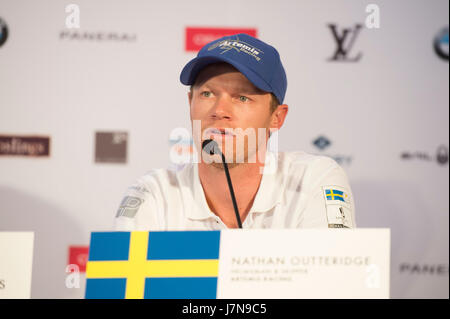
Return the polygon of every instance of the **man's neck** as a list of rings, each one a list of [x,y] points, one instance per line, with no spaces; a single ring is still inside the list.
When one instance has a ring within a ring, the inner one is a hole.
[[[213,213],[220,217],[227,227],[234,228],[238,227],[224,168],[215,166],[201,162],[198,166],[199,177],[204,191],[205,197],[209,207]],[[242,223],[247,216],[252,206],[261,182],[264,163],[258,162],[254,163],[243,163],[229,168],[230,177],[231,179]]]

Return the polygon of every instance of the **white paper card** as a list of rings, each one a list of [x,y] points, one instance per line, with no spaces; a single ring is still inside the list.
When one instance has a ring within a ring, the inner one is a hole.
[[[32,266],[33,254],[34,232],[0,232],[0,299],[14,299],[18,298],[23,299],[30,298],[31,292],[31,286]]]
[[[389,298],[390,252],[390,229],[324,229],[322,230],[227,230],[221,232],[221,239],[217,298],[248,299],[266,298],[270,299],[289,298]]]

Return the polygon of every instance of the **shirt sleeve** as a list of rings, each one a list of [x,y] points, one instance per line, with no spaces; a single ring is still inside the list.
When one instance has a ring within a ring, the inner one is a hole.
[[[354,202],[353,195],[345,172],[335,161],[329,158],[322,157],[312,167],[307,177],[308,187],[306,187],[309,196],[304,210],[299,221],[298,228],[356,228]]]
[[[139,231],[160,230],[161,226],[158,217],[157,199],[146,182],[142,180],[139,180],[127,189],[116,213],[114,224],[114,229],[117,231]]]

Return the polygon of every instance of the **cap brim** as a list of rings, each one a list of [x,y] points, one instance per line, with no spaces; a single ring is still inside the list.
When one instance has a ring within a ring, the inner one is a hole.
[[[190,85],[194,84],[196,78],[199,72],[205,67],[210,64],[218,62],[223,62],[227,63],[231,65],[241,72],[250,82],[258,88],[264,91],[268,92],[272,92],[271,87],[256,73],[249,68],[241,64],[229,59],[225,57],[207,56],[203,56],[201,57],[197,57],[190,61],[183,69],[180,75],[180,81],[185,85]]]

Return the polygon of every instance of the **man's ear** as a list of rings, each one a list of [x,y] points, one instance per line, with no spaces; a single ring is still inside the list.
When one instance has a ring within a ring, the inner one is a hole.
[[[271,128],[275,131],[280,129],[282,126],[284,122],[288,112],[288,105],[284,104],[278,106],[276,110],[272,113],[271,118],[270,128]]]
[[[191,105],[192,99],[192,90],[191,90],[189,91],[188,92],[188,97],[189,105]]]
[[[191,102],[192,104],[192,90],[191,90],[187,92],[189,105],[189,111],[190,119],[192,122],[192,109],[191,104],[192,106]]]

